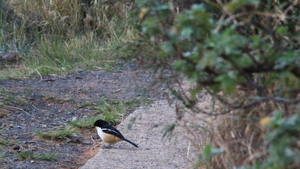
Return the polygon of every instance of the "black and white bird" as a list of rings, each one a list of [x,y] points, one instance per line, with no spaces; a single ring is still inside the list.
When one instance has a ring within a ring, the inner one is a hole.
[[[106,147],[108,148],[112,145],[120,141],[125,141],[131,144],[136,147],[138,147],[138,145],[125,138],[117,129],[112,126],[107,122],[103,120],[97,120],[92,127],[95,128],[96,128],[97,132],[100,137],[104,142],[110,144]]]

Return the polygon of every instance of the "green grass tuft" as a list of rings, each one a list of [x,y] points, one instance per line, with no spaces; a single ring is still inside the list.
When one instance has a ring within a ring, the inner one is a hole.
[[[43,160],[51,160],[55,159],[58,155],[57,153],[51,152],[53,153],[48,153],[44,154],[36,155],[33,156],[34,159]]]
[[[73,129],[67,128],[68,129],[58,130],[54,131],[45,133],[40,131],[35,131],[35,134],[45,139],[63,139],[69,136],[73,136],[71,135],[78,132]]]
[[[73,127],[82,128],[91,128],[91,127],[98,118],[99,117],[92,117],[88,118],[85,118],[70,122],[67,124]]]
[[[33,153],[31,152],[22,152],[18,153],[21,158],[24,159],[32,159],[33,157]]]
[[[53,152],[49,153],[41,154],[35,154],[32,152],[21,152],[17,154],[23,159],[29,159],[44,160],[49,160],[47,161],[54,160],[56,158],[58,154]]]
[[[8,140],[4,140],[3,138],[0,138],[0,145],[6,146],[9,142]]]
[[[93,125],[96,120],[101,119],[106,121],[110,123],[114,123],[119,117],[123,115],[128,111],[132,111],[138,106],[142,103],[142,101],[137,99],[133,99],[128,101],[123,102],[117,101],[107,100],[103,99],[98,105],[93,108],[98,111],[99,111],[100,115],[98,116],[91,117],[87,118],[83,118],[75,121],[69,122],[68,125],[79,128],[89,128]],[[88,106],[92,105],[92,103],[88,103],[86,102],[81,105],[82,106]]]
[[[108,113],[104,113],[100,116],[96,116],[87,118],[83,118],[75,121],[69,122],[68,121],[68,125],[69,125],[73,127],[82,128],[91,128],[92,126],[95,122],[97,120],[101,119],[107,121],[109,123],[114,123],[116,120],[120,115],[112,113],[106,112]]]

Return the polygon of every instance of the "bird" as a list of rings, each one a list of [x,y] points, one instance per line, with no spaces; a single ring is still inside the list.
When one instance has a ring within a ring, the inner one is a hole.
[[[119,131],[115,128],[112,126],[107,122],[103,120],[100,119],[96,121],[92,127],[92,128],[96,128],[97,132],[100,137],[104,142],[110,144],[105,148],[109,148],[114,144],[120,141],[125,141],[131,144],[136,147],[138,147],[138,145],[127,139],[122,135],[120,131]]]

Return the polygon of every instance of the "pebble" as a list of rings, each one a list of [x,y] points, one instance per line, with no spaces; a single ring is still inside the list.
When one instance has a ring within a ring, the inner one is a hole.
[[[94,142],[84,141],[81,143],[84,145],[92,145],[93,143]]]
[[[29,149],[32,151],[37,151],[38,149],[38,147],[37,146],[33,146]]]
[[[99,139],[100,138],[98,134],[95,134],[91,137],[94,139]]]
[[[72,142],[77,143],[78,143],[82,142],[82,138],[77,136],[74,136],[71,138]]]
[[[77,136],[73,136],[73,137],[66,139],[65,142],[70,143],[81,143],[82,142],[82,138]]]
[[[13,150],[19,150],[20,148],[20,146],[18,145],[14,145]]]
[[[32,144],[36,142],[34,141],[28,140],[30,141],[24,141],[21,143],[26,144]]]
[[[76,121],[78,118],[75,116],[71,118],[71,121]]]

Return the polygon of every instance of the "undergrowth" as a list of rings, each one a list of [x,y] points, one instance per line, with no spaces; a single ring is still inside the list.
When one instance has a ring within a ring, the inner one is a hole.
[[[300,23],[298,18],[300,10],[298,1],[272,0],[225,0],[185,1],[185,5],[178,0],[170,1],[159,0],[155,1],[143,0],[136,3],[139,9],[138,16],[140,23],[136,26],[141,36],[141,41],[131,43],[127,47],[135,51],[143,65],[157,73],[157,79],[173,93],[168,99],[170,105],[179,102],[176,106],[176,121],[166,129],[171,133],[176,125],[184,124],[189,134],[190,140],[199,152],[199,158],[194,168],[237,168],[241,167],[256,168],[289,168],[293,169],[299,166],[299,139],[300,139],[298,117],[299,112],[300,92],[299,27]],[[265,124],[268,119],[278,119],[278,123],[271,120],[277,127],[265,127],[258,122]],[[208,135],[207,146],[201,140],[202,132]],[[190,120],[184,121],[186,116],[191,116]],[[276,112],[281,112],[282,116],[278,116]],[[140,48],[146,49],[140,53]],[[205,119],[209,122],[202,124]]]
[[[4,53],[14,51],[21,59],[17,64],[3,65],[0,68],[0,79],[19,78],[39,76],[55,74],[65,74],[82,70],[99,69],[109,71],[113,69],[113,65],[119,64],[121,55],[118,54],[126,53],[125,50],[117,52],[120,46],[137,37],[133,29],[125,23],[130,22],[130,15],[129,11],[132,7],[132,3],[127,3],[117,2],[113,4],[103,2],[94,3],[85,1],[90,3],[84,3],[79,0],[56,1],[40,1],[30,0],[26,1],[16,0],[2,0],[0,11],[0,52]]]

